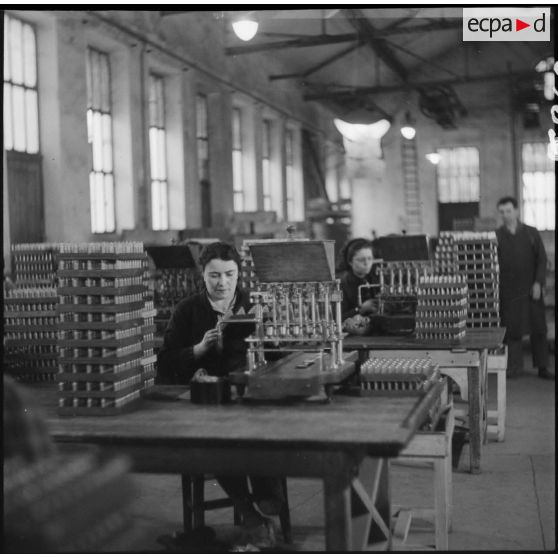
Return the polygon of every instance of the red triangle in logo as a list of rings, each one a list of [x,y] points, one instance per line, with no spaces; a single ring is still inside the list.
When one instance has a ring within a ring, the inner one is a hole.
[[[519,31],[524,29],[531,26],[527,23],[517,18],[516,19],[516,31]]]

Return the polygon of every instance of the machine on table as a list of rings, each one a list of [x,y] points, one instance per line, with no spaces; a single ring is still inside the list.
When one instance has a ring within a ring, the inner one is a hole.
[[[341,293],[339,280],[334,279],[334,241],[287,241],[281,242],[259,243],[251,246],[251,256],[258,281],[250,296],[254,306],[250,315],[226,317],[220,324],[220,328],[235,323],[251,323],[255,325],[254,333],[248,337],[248,370],[243,373],[233,373],[229,377],[246,399],[261,400],[322,397],[331,385],[341,382],[354,371],[357,353],[343,354],[343,337],[341,319]],[[268,364],[265,355],[273,352],[291,353],[285,357]]]
[[[377,283],[360,285],[358,292],[358,302],[359,306],[370,296],[373,290],[377,290],[378,313],[374,320],[380,331],[393,334],[413,332],[415,325],[415,315],[417,303],[417,291],[420,278],[432,273],[433,265],[429,258],[429,244],[427,235],[417,235],[415,236],[387,237],[379,238],[376,242],[382,258],[376,267]]]

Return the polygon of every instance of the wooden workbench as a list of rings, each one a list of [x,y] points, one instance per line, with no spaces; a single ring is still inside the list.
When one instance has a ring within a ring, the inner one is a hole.
[[[372,355],[376,356],[385,352],[393,356],[397,354],[403,356],[430,356],[440,364],[441,372],[449,376],[459,384],[463,396],[468,400],[470,439],[470,473],[481,473],[482,445],[486,442],[487,432],[487,359],[488,351],[502,347],[506,328],[480,329],[468,329],[464,337],[458,340],[430,339],[426,340],[418,339],[413,335],[405,336],[350,336],[344,339],[344,349],[349,350],[358,350],[361,363]]]
[[[397,456],[410,440],[440,396],[442,385],[441,381],[424,394],[396,394],[384,396],[365,393],[358,396],[334,395],[332,401],[326,404],[268,405],[244,405],[236,402],[221,406],[199,406],[184,400],[162,402],[148,400],[136,411],[117,416],[89,417],[60,417],[56,415],[56,390],[34,390],[42,401],[50,432],[58,444],[95,444],[106,450],[125,453],[132,457],[134,471],[148,473],[201,475],[207,473],[226,475],[257,475],[320,478],[324,485],[325,526],[326,548],[330,551],[388,549],[391,541],[388,469],[389,458]]]

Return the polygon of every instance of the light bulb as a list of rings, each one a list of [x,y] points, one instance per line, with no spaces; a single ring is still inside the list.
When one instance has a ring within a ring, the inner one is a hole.
[[[431,163],[435,165],[439,164],[441,160],[441,156],[439,153],[433,152],[434,153],[429,153],[425,155],[426,159]]]
[[[249,41],[256,35],[258,28],[258,22],[248,19],[244,19],[233,22],[232,25],[233,29],[238,38],[244,41]]]
[[[415,136],[416,134],[416,130],[414,127],[408,126],[403,126],[400,131],[403,137],[408,140],[412,140]]]

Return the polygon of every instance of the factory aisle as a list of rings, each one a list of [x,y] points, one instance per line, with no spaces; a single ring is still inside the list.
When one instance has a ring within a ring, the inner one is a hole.
[[[463,449],[458,468],[454,473],[454,501],[453,528],[449,538],[449,550],[494,551],[538,551],[555,549],[555,382],[539,379],[532,370],[508,383],[508,412],[505,442],[489,441],[484,448],[481,475],[472,475],[467,472],[469,456],[467,444]],[[163,547],[156,542],[157,536],[180,529],[181,517],[180,480],[178,476],[134,475],[138,488],[138,497],[133,508],[134,526],[127,535],[114,542],[108,551],[142,550],[162,551]],[[301,479],[289,479],[289,496],[295,544],[289,550],[319,551],[324,549],[322,491],[320,482]],[[392,498],[394,503],[409,505],[431,505],[431,470],[399,467],[393,469]],[[207,523],[215,528],[220,536],[228,537],[232,521],[232,509],[207,512]],[[433,532],[413,530],[408,542],[426,545],[433,545]],[[207,486],[208,496],[220,495],[219,489]],[[488,392],[493,391],[492,377]]]

